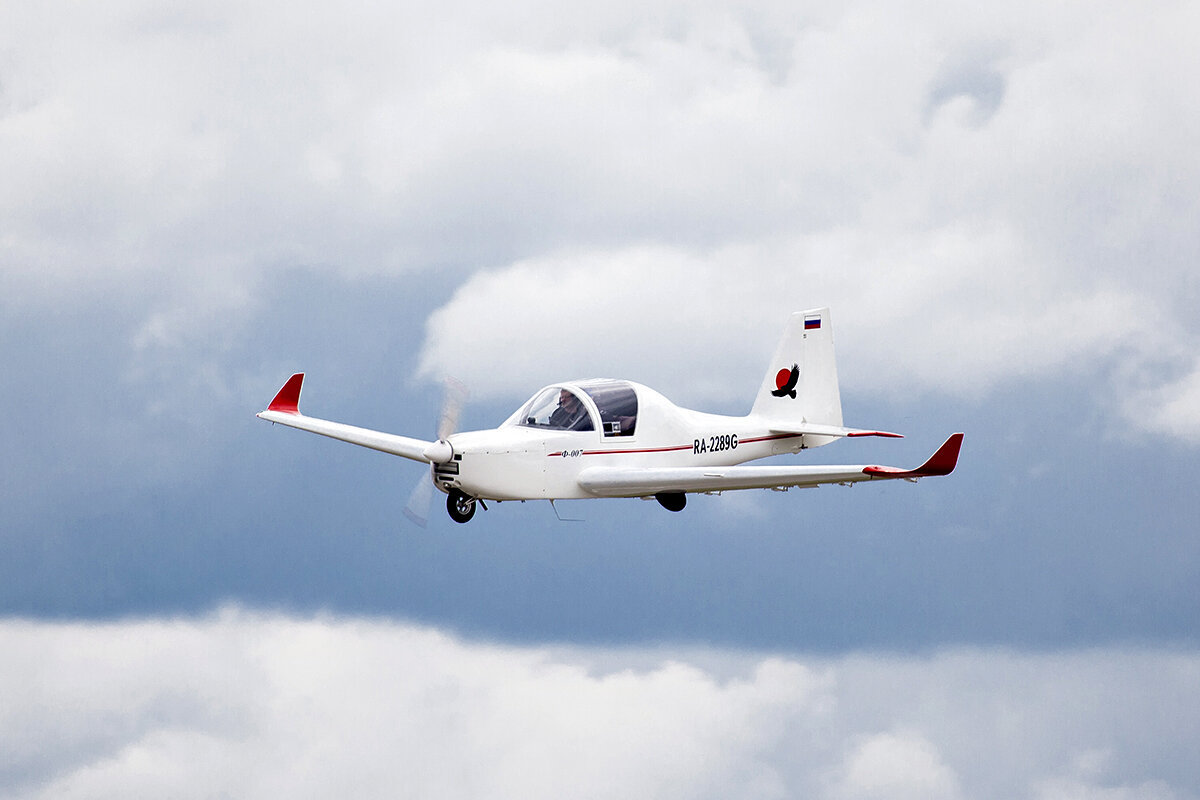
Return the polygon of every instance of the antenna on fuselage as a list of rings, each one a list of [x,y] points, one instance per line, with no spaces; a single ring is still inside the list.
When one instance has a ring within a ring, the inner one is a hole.
[[[554,499],[550,499],[549,502],[557,518],[561,522],[585,522],[586,520],[579,518],[564,518],[559,512],[556,506]]]

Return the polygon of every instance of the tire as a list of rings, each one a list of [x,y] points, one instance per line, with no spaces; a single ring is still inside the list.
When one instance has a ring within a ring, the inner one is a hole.
[[[466,523],[475,515],[477,501],[457,489],[451,489],[447,498],[447,510],[451,518],[458,523]]]
[[[683,510],[686,504],[686,494],[683,492],[662,492],[655,495],[655,499],[666,509],[673,512],[678,512]]]

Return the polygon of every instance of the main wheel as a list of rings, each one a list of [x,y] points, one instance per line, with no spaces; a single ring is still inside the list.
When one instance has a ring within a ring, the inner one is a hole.
[[[666,509],[673,512],[679,512],[686,506],[686,494],[683,492],[660,492],[655,495],[655,499]]]
[[[447,502],[447,509],[450,516],[456,523],[467,523],[473,516],[476,509],[476,500],[457,489],[451,489],[448,495]]]

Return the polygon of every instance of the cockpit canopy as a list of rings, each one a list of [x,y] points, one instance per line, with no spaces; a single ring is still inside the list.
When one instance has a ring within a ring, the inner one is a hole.
[[[520,413],[520,425],[531,427],[540,427],[558,430],[593,431],[594,427],[589,411],[576,393],[566,387],[550,387],[539,393]]]
[[[599,411],[605,436],[631,436],[635,433],[638,413],[638,399],[634,387],[625,381],[607,380],[597,380],[583,383],[579,385],[591,398]]]
[[[575,431],[595,431],[596,426],[591,404],[598,411],[601,429],[606,437],[635,435],[639,403],[634,387],[625,381],[607,380],[591,380],[572,385],[549,387],[538,393],[517,415],[517,424],[522,426]],[[576,389],[582,390],[592,403],[586,403]]]

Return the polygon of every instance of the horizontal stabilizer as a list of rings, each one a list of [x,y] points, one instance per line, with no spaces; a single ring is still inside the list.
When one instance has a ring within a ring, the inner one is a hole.
[[[773,434],[795,434],[836,437],[861,437],[872,436],[890,438],[904,438],[902,434],[883,431],[849,428],[839,426],[810,423],[799,423],[782,426],[774,426],[769,430]]]

